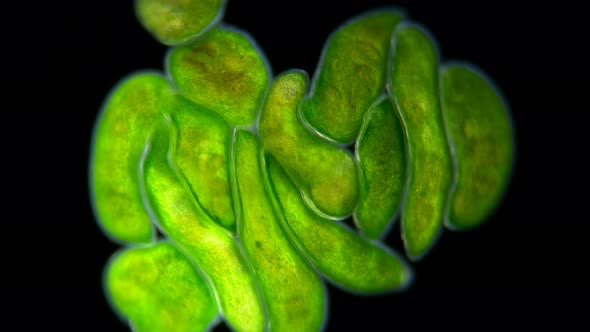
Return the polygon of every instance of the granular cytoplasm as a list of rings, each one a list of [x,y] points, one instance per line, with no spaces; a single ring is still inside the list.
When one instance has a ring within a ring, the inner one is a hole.
[[[122,78],[107,96],[94,128],[89,166],[90,194],[95,218],[102,233],[121,247],[106,264],[103,276],[105,296],[117,316],[134,331],[207,331],[222,323],[234,331],[321,331],[329,325],[327,284],[355,294],[375,295],[408,291],[415,279],[411,262],[422,260],[434,248],[443,230],[466,231],[477,228],[493,215],[508,188],[514,161],[514,133],[507,102],[489,75],[469,62],[444,60],[433,34],[398,8],[386,7],[363,12],[343,23],[328,37],[313,76],[297,68],[273,75],[269,61],[253,35],[223,22],[226,0],[135,0],[137,20],[155,40],[170,47],[162,71],[139,71]],[[398,253],[383,241],[398,219],[404,246]]]

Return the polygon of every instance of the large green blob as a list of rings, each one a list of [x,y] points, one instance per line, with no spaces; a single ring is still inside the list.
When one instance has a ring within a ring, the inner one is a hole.
[[[352,155],[344,149],[328,142],[308,131],[298,119],[297,108],[305,92],[307,84],[307,75],[301,71],[291,71],[282,74],[275,78],[260,117],[258,129],[264,148],[272,153],[276,157],[292,176],[310,205],[317,209],[317,212],[333,217],[345,217],[351,214],[356,203],[358,194],[358,188],[356,166]]]
[[[252,271],[239,241],[231,236],[228,231],[211,220],[190,194],[190,189],[172,162],[176,159],[173,151],[176,145],[177,133],[174,127],[162,125],[151,136],[143,165],[144,169],[144,189],[152,213],[165,235],[172,239],[190,256],[209,279],[215,292],[221,313],[231,327],[240,331],[260,331],[264,329],[265,323],[264,309]]]
[[[186,42],[196,38],[206,32],[208,29],[217,24],[222,17],[226,0],[135,0],[135,10],[138,20],[147,31],[156,39],[163,44],[171,46]]]
[[[439,83],[438,76],[439,56],[433,39],[424,29],[414,24],[404,23],[395,30],[392,43],[391,73],[388,90],[400,113],[407,139],[409,163],[407,186],[402,213],[402,235],[407,253],[413,260],[419,260],[432,247],[441,231],[446,211],[448,193],[451,185],[453,168],[440,106],[438,88]]]
[[[316,331],[324,329],[327,301],[322,277],[339,288],[361,294],[378,294],[402,290],[412,282],[413,271],[399,255],[378,241],[389,230],[397,211],[401,210],[402,237],[408,258],[419,261],[435,243],[445,221],[451,230],[470,230],[482,224],[493,212],[507,188],[514,157],[513,131],[506,104],[489,78],[480,70],[465,63],[453,63],[440,67],[436,42],[424,28],[410,22],[400,23],[406,14],[391,8],[367,12],[343,24],[327,40],[310,89],[307,73],[292,69],[271,81],[270,65],[249,33],[219,23],[226,0],[135,0],[136,14],[142,25],[160,42],[172,46],[166,58],[167,77],[151,72],[135,73],[118,84],[109,95],[94,128],[90,169],[92,203],[99,225],[110,238],[130,246],[113,256],[107,265],[104,277],[105,291],[114,310],[137,331],[193,331],[210,329],[221,316],[233,331]],[[359,230],[355,231],[338,220],[352,215]],[[155,225],[167,240],[156,241]],[[354,157],[344,146],[355,142]]]
[[[467,230],[477,227],[489,217],[499,203],[508,185],[513,161],[514,150],[511,120],[506,106],[498,90],[480,70],[466,64],[455,63],[444,66],[441,70],[441,99],[448,136],[452,144],[456,173],[455,185],[451,193],[449,205],[448,224],[452,229]]]
[[[321,217],[308,208],[303,201],[297,189],[287,174],[273,156],[267,154],[267,170],[271,180],[274,197],[279,206],[279,210],[292,241],[296,244],[303,255],[308,258],[317,269],[331,282],[349,291],[373,294],[403,289],[412,281],[412,271],[397,254],[357,234],[336,221]]]
[[[122,250],[113,256],[108,263],[105,270],[104,286],[111,303],[125,320],[129,321],[135,332],[163,332],[174,331],[183,332],[204,331],[217,322],[218,312],[214,298],[205,279],[185,255],[169,242],[157,242],[148,246],[131,248]]]
[[[356,138],[361,128],[364,116],[372,104],[385,89],[386,71],[391,35],[396,25],[406,16],[401,11],[389,9],[369,12],[354,18],[344,24],[331,35],[324,47],[320,61],[314,75],[312,87],[309,96],[301,104],[302,116],[310,125],[322,135],[340,143],[352,143]]]
[[[184,95],[195,102],[219,113],[233,126],[244,125],[253,125],[269,84],[270,70],[265,58],[254,41],[248,34],[237,29],[224,26],[214,28],[202,37],[193,42],[171,49],[167,57],[167,70],[172,79]]]
[[[151,241],[153,236],[153,227],[145,208],[139,188],[140,174],[140,161],[146,142],[147,136],[154,123],[162,117],[168,97],[172,92],[166,79],[159,74],[148,72],[142,72],[130,76],[115,86],[107,99],[94,130],[90,166],[92,200],[99,224],[106,233],[119,241],[134,243],[146,243]]]
[[[324,320],[325,300],[323,285],[317,274],[308,265],[295,249],[284,232],[274,212],[263,174],[260,145],[256,136],[250,132],[242,130],[236,130],[234,148],[237,189],[240,201],[239,212],[239,234],[264,296],[268,315],[269,331],[317,331],[321,329]]]

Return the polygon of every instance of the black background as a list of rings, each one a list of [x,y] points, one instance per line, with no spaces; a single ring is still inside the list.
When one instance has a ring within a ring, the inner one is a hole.
[[[224,21],[251,33],[267,56],[275,74],[291,68],[301,68],[312,74],[327,35],[349,17],[386,4],[404,7],[413,20],[426,26],[438,41],[443,59],[462,59],[478,65],[492,77],[505,94],[511,108],[516,131],[517,157],[511,186],[501,206],[483,227],[467,233],[444,232],[436,246],[421,262],[414,264],[416,278],[413,286],[404,293],[370,297],[357,296],[328,287],[330,308],[326,331],[349,329],[406,331],[427,328],[476,331],[491,327],[504,329],[554,327],[564,330],[588,328],[589,273],[587,269],[589,236],[587,163],[583,158],[588,152],[588,56],[582,48],[587,42],[582,9],[562,1],[548,5],[536,4],[516,6],[509,1],[463,3],[411,1],[256,1],[230,0]],[[118,80],[137,69],[162,69],[166,48],[151,38],[135,20],[131,1],[74,1],[12,4],[3,10],[2,34],[3,74],[1,125],[3,192],[1,290],[5,304],[2,315],[5,327],[12,321],[22,326],[11,330],[43,329],[61,331],[127,331],[126,327],[110,310],[101,291],[101,270],[109,255],[119,248],[101,233],[90,210],[87,182],[88,151],[93,123],[106,94]],[[397,224],[386,241],[391,247],[401,249]]]

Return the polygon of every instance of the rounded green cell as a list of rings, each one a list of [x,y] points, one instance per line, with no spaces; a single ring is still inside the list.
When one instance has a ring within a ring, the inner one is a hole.
[[[246,125],[253,125],[258,113],[269,84],[270,69],[263,54],[252,38],[246,33],[237,29],[225,26],[216,27],[194,42],[171,49],[167,56],[167,71],[181,92],[188,98],[201,105],[217,112],[225,118],[231,126]]]
[[[511,120],[505,103],[498,90],[482,71],[468,64],[452,63],[441,68],[441,97],[443,113],[449,138],[451,143],[455,166],[455,184],[451,193],[449,204],[448,224],[452,229],[463,230],[472,229],[486,220],[498,205],[508,185],[513,161],[514,150]]]
[[[315,213],[306,206],[293,182],[273,156],[267,154],[267,170],[271,181],[274,198],[277,202],[280,213],[290,238],[304,256],[332,283],[349,291],[370,294],[401,290],[411,283],[413,274],[410,268],[396,253],[377,244],[358,234],[336,221],[321,217]]]
[[[144,169],[143,188],[151,212],[164,234],[174,241],[184,251],[189,255],[210,280],[223,317],[232,328],[241,331],[262,331],[265,325],[265,317],[263,305],[254,276],[239,240],[234,238],[228,231],[210,219],[190,193],[190,189],[174,165],[176,140],[175,128],[169,124],[160,126],[151,134],[143,165]]]
[[[325,294],[322,281],[293,247],[275,215],[265,182],[261,160],[262,155],[258,139],[252,132],[238,129],[235,134],[234,153],[235,159],[237,191],[241,203],[239,207],[239,234],[265,300],[268,316],[269,331],[319,331],[323,325],[325,306]]]
[[[358,183],[356,165],[352,156],[348,151],[325,140],[313,134],[304,127],[298,119],[297,108],[305,92],[307,85],[307,75],[302,71],[289,71],[278,76],[273,83],[260,116],[258,128],[260,137],[264,148],[273,154],[293,177],[298,187],[304,194],[308,204],[313,207],[320,213],[333,217],[342,218],[351,214],[356,203],[358,194]]]
[[[204,33],[211,27],[215,25],[222,18],[226,0],[135,0],[135,12],[141,25],[156,39],[163,44],[170,46],[179,44],[195,38]]]
[[[407,187],[401,214],[402,234],[407,253],[411,259],[418,260],[432,247],[441,231],[446,211],[448,193],[450,188],[453,174],[453,168],[440,107],[438,87],[439,81],[438,76],[439,56],[433,38],[422,28],[415,24],[403,23],[396,28],[392,41],[392,49],[391,70],[388,91],[396,105],[405,130],[408,152],[408,173]]]
[[[404,20],[406,13],[394,8],[380,8],[352,18],[334,31],[326,41],[309,90],[309,77],[302,70],[291,70],[274,77],[263,53],[249,33],[220,23],[226,0],[135,0],[136,15],[142,25],[160,42],[172,46],[166,56],[166,76],[150,72],[135,73],[119,83],[109,95],[94,127],[90,165],[91,199],[98,223],[109,237],[128,246],[112,257],[104,272],[104,288],[113,309],[136,331],[198,331],[211,329],[221,318],[234,331],[322,331],[327,319],[327,296],[324,281],[351,293],[373,295],[404,290],[413,281],[413,271],[402,256],[380,242],[399,213],[405,253],[410,260],[419,261],[434,245],[445,221],[451,230],[468,230],[478,226],[493,213],[507,187],[515,156],[512,121],[500,92],[482,71],[466,63],[452,62],[439,68],[439,54],[434,38],[422,26]],[[353,230],[340,220],[352,216],[358,229]],[[156,241],[156,226],[164,240]]]
[[[150,129],[164,114],[168,97],[172,92],[166,79],[158,74],[149,72],[135,73],[117,84],[108,97],[94,129],[90,165],[90,172],[92,201],[99,224],[107,234],[119,241],[135,243],[146,243],[152,241],[153,233],[153,226],[145,209],[139,187],[139,183],[141,176],[140,161]]]
[[[202,331],[207,329],[217,322],[218,312],[215,300],[203,276],[177,248],[168,242],[157,242],[144,247],[137,247],[122,250],[113,256],[108,263],[105,270],[104,284],[109,300],[123,318],[129,321],[135,332],[163,332],[174,331],[183,332]]]
[[[302,102],[301,106],[302,116],[310,126],[316,130],[322,135],[340,143],[352,143],[356,138],[361,128],[364,116],[372,104],[384,91],[390,41],[393,30],[405,15],[398,10],[389,9],[371,11],[348,21],[334,32],[326,43],[314,76],[310,93]]]
[[[384,235],[393,220],[402,200],[406,178],[406,157],[404,132],[396,111],[390,98],[386,96],[378,99],[373,105],[365,117],[364,123],[356,143],[356,156],[358,163],[360,190],[360,198],[353,214],[355,222],[361,231],[367,236],[374,239]]]

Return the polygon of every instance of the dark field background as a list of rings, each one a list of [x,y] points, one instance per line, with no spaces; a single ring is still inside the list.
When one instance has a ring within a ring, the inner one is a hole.
[[[427,328],[474,331],[492,327],[501,329],[553,327],[562,331],[588,329],[589,272],[587,268],[589,235],[587,163],[582,157],[588,154],[588,55],[581,47],[589,41],[584,30],[584,10],[562,1],[547,5],[513,5],[511,1],[467,3],[410,1],[256,1],[230,0],[224,21],[251,33],[271,62],[274,75],[291,68],[302,68],[312,75],[327,35],[350,17],[376,7],[394,5],[405,8],[413,20],[426,26],[438,41],[443,59],[461,59],[474,63],[488,73],[503,91],[510,105],[516,131],[517,154],[512,183],[501,206],[485,225],[468,233],[444,232],[435,248],[421,262],[414,264],[416,278],[412,287],[403,293],[369,297],[352,295],[328,286],[330,309],[326,332],[346,329],[412,331]],[[101,234],[90,209],[87,181],[87,166],[92,125],[105,96],[118,80],[137,69],[162,69],[166,48],[151,38],[135,20],[131,1],[69,2],[9,4],[3,11],[2,38],[3,74],[1,125],[3,192],[1,292],[5,305],[1,315],[4,325],[19,324],[10,330],[91,331],[128,331],[107,305],[101,289],[102,266],[118,246]],[[398,222],[385,242],[401,250]]]

